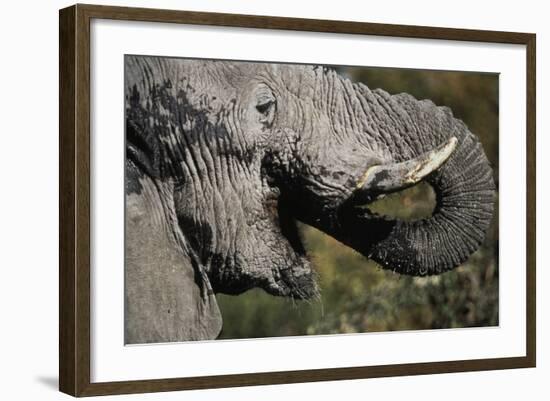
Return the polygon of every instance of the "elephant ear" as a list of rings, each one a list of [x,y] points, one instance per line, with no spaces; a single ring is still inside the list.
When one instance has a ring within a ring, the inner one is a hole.
[[[171,196],[169,196],[149,178],[137,175],[135,169],[127,168],[126,193],[125,298],[125,344],[152,343],[215,339],[221,331],[222,320],[215,296],[206,275],[196,271],[190,257],[177,243],[174,225],[176,220]]]

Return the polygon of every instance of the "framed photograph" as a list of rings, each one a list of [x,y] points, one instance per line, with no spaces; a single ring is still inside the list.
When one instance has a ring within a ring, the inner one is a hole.
[[[533,367],[535,362],[535,34],[85,5],[77,5],[60,10],[60,390],[74,396],[84,396]]]

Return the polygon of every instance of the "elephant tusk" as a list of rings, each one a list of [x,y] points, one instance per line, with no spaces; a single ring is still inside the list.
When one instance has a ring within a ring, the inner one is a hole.
[[[439,168],[446,162],[455,149],[458,142],[457,137],[451,137],[448,141],[431,151],[425,153],[416,158],[399,163],[372,166],[368,168],[356,185],[356,190],[380,193],[388,193],[398,191],[414,185]]]

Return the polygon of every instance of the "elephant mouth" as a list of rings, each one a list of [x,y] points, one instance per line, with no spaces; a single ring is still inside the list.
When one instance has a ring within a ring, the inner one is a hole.
[[[290,245],[294,253],[300,257],[303,257],[307,254],[302,241],[298,229],[297,220],[293,213],[293,207],[292,202],[282,195],[278,202],[277,208],[278,222],[282,234]]]
[[[284,196],[279,199],[278,206],[278,221],[282,236],[285,238],[290,247],[292,255],[289,255],[289,265],[283,269],[279,269],[274,280],[268,285],[267,292],[273,295],[284,296],[289,296],[295,299],[300,300],[310,299],[319,295],[319,291],[317,283],[315,271],[311,268],[299,230],[297,221],[292,212],[292,204]]]

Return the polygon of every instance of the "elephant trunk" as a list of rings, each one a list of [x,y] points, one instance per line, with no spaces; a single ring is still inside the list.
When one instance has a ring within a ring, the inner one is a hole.
[[[344,242],[379,263],[385,268],[404,274],[419,276],[438,274],[452,269],[463,263],[482,243],[492,219],[495,191],[492,171],[481,144],[462,122],[454,118],[449,109],[437,107],[431,102],[417,100],[407,95],[391,95],[376,91],[380,102],[385,102],[393,112],[400,114],[399,126],[393,126],[395,140],[389,143],[394,162],[403,164],[451,140],[456,146],[443,164],[424,178],[433,188],[436,195],[436,205],[431,216],[423,220],[411,221],[392,220],[372,214],[367,210],[356,211],[353,217],[344,220],[343,229],[349,231],[344,236]],[[370,234],[374,241],[366,243],[363,239]]]

